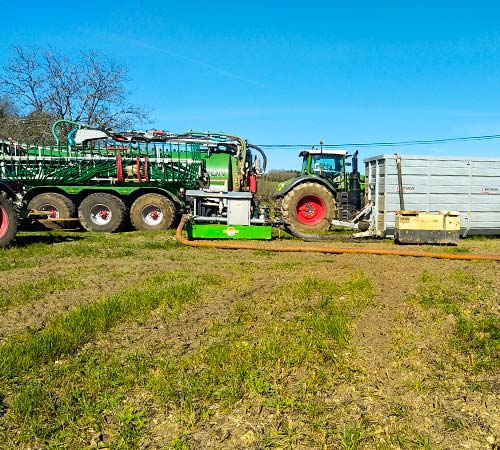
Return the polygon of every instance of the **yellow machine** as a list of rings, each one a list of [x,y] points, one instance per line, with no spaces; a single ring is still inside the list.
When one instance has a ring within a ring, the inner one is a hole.
[[[394,236],[396,241],[403,244],[447,244],[458,245],[460,230],[460,213],[452,211],[441,211],[437,213],[421,213],[418,211],[404,210],[396,211],[395,228],[395,232]]]

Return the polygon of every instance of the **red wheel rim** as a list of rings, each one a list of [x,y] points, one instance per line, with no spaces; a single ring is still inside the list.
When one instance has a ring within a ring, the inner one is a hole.
[[[297,203],[296,210],[296,214],[297,218],[302,224],[307,225],[315,225],[321,222],[325,218],[326,212],[326,205],[322,198],[316,195],[311,194],[301,197]]]
[[[5,208],[4,207],[0,207],[0,238],[4,236],[7,232],[9,227],[9,220],[7,212]]]

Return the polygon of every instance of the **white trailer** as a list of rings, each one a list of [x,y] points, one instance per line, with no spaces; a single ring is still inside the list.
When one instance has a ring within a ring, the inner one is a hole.
[[[475,234],[488,235],[500,235],[500,158],[480,158],[432,156],[419,156],[401,155],[401,184],[398,175],[396,154],[364,158],[365,170],[365,190],[368,202],[373,205],[374,221],[371,228],[372,234],[382,237],[394,237],[395,212],[401,209],[400,198],[400,185],[402,185],[404,209],[424,212],[457,211],[461,216],[460,233],[462,237]]]

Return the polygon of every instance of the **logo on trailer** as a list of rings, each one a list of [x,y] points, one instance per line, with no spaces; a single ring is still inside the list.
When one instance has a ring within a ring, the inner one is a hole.
[[[228,227],[227,229],[223,230],[223,233],[227,234],[228,237],[233,237],[240,232],[239,231],[239,230],[233,227]]]
[[[414,192],[416,191],[416,187],[411,185],[404,185],[403,188],[403,192],[406,193],[410,192]],[[397,185],[395,191],[399,193],[400,191],[399,185],[398,187]]]
[[[499,192],[499,188],[497,187],[481,187],[481,193],[484,194],[498,194]]]

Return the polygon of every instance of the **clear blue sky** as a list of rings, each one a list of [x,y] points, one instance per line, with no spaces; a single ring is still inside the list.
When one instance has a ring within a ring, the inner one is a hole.
[[[70,54],[84,48],[96,49],[129,67],[132,101],[150,106],[155,127],[177,132],[189,129],[220,130],[240,135],[257,144],[330,143],[413,140],[500,133],[500,3],[493,1],[426,1],[412,2],[356,1],[205,1],[129,1],[44,2],[32,1],[1,1],[0,64],[6,63],[12,45],[52,46]],[[500,140],[389,149],[370,148],[362,151],[362,157],[391,152],[481,156],[500,156]],[[271,168],[295,168],[299,166],[297,151],[268,150]]]

